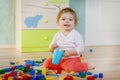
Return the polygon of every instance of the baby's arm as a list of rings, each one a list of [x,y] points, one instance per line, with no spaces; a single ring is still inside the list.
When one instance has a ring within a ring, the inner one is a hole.
[[[50,52],[52,52],[53,54],[54,50],[55,49],[58,47],[57,41],[58,33],[56,33],[53,38],[49,46]]]
[[[51,44],[50,48],[50,52],[54,52],[54,48],[55,50],[58,46],[57,43],[52,43],[54,44]]]

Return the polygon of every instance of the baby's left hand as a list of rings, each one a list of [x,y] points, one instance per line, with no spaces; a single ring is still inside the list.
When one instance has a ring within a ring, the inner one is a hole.
[[[70,55],[70,50],[65,50],[64,55],[64,57],[69,57]]]

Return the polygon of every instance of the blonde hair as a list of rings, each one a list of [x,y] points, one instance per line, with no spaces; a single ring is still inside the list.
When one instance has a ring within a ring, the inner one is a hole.
[[[58,12],[57,18],[57,22],[58,24],[59,20],[63,13],[64,13],[68,12],[72,14],[75,21],[75,25],[77,25],[78,22],[77,17],[77,16],[74,10],[70,8],[64,8]]]

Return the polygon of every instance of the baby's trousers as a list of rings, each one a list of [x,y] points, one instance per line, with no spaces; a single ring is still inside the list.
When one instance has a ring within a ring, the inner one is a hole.
[[[77,58],[72,58],[62,59],[58,65],[56,65],[52,64],[52,58],[48,58],[48,59],[44,61],[43,66],[48,69],[53,70],[59,70],[57,69],[61,70],[59,69],[64,70],[67,72],[72,72],[70,71],[76,72],[87,71],[88,69],[88,64],[84,62],[81,62],[80,57],[75,57]]]

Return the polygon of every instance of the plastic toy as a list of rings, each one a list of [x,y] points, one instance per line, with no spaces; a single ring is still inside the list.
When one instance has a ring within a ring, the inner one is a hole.
[[[99,78],[102,79],[103,77],[103,73],[99,73]]]
[[[58,65],[64,53],[64,50],[61,50],[57,48],[57,49],[54,50],[54,53],[52,61],[53,64]]]
[[[92,53],[93,51],[93,49],[90,49],[89,52]]]
[[[73,77],[69,75],[68,75],[63,79],[66,80],[73,80]]]

